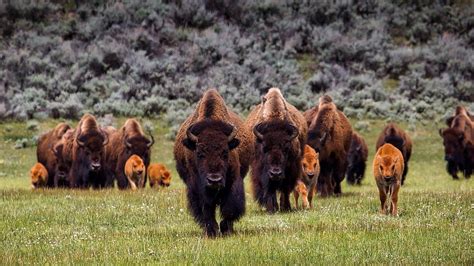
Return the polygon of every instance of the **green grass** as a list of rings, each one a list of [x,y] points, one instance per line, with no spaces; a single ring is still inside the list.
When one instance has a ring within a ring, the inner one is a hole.
[[[196,225],[187,211],[184,187],[173,167],[172,152],[173,143],[164,139],[165,130],[161,121],[153,121],[156,126],[155,134],[157,141],[153,148],[153,161],[165,162],[173,171],[173,182],[169,189],[153,190],[148,188],[137,192],[112,190],[96,191],[53,190],[35,191],[29,190],[28,169],[35,161],[35,147],[13,150],[15,139],[31,136],[38,133],[27,131],[24,123],[12,122],[0,124],[0,247],[0,264],[52,264],[99,263],[115,264],[144,263],[177,264],[343,264],[363,263],[444,264],[474,264],[474,191],[473,180],[452,181],[444,169],[442,144],[435,125],[425,126],[417,125],[417,132],[409,132],[414,140],[414,151],[406,184],[399,194],[399,218],[378,215],[379,203],[377,189],[373,180],[371,162],[374,151],[374,142],[383,125],[382,121],[371,121],[371,131],[362,133],[368,142],[370,153],[366,177],[361,187],[349,187],[344,182],[342,198],[315,199],[315,209],[281,214],[267,215],[253,202],[247,177],[247,213],[236,225],[236,235],[215,239],[203,238],[201,229]],[[40,132],[52,127],[57,121],[40,122]]]

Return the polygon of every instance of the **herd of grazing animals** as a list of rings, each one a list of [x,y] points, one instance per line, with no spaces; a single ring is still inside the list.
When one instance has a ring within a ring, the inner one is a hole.
[[[182,123],[177,134],[174,147],[174,157],[178,174],[186,186],[188,203],[191,214],[209,237],[232,234],[234,222],[245,214],[245,202],[244,179],[250,170],[251,184],[255,201],[269,213],[291,210],[290,193],[294,194],[296,206],[301,197],[303,208],[313,208],[313,198],[317,192],[322,197],[341,194],[341,183],[346,175],[348,183],[360,185],[365,172],[368,150],[365,140],[353,130],[344,113],[337,108],[331,97],[325,95],[320,98],[318,104],[303,113],[286,101],[279,89],[271,88],[258,105],[253,108],[245,121],[228,107],[216,89],[207,90],[197,104],[195,111]],[[94,116],[86,113],[75,128],[60,122],[55,128],[40,137],[37,147],[37,162],[30,171],[32,188],[111,188],[117,184],[118,188],[137,190],[145,187],[148,179],[151,187],[169,187],[171,180],[170,171],[162,164],[149,162],[154,139],[150,132],[146,135],[137,119],[128,119],[120,129],[100,126]],[[373,172],[379,192],[382,213],[388,213],[397,216],[398,193],[405,180],[412,151],[412,142],[409,136],[394,123],[388,123],[378,137],[373,164]],[[454,116],[447,120],[448,128],[440,130],[444,146],[448,172],[455,180],[460,170],[467,179],[472,173],[474,162],[474,118],[464,107],[458,106]],[[218,223],[216,219],[216,212],[218,207],[222,220]],[[390,197],[390,211],[385,203]]]

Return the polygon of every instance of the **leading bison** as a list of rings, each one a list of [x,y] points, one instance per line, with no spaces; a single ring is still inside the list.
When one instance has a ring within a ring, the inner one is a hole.
[[[291,209],[289,197],[295,187],[297,179],[301,178],[302,171],[301,164],[307,132],[307,126],[303,116],[298,110],[284,99],[279,89],[273,88],[262,98],[262,102],[252,110],[247,119],[246,124],[248,129],[253,130],[254,134],[251,137],[253,148],[255,149],[252,167],[251,179],[254,192],[254,197],[261,206],[266,207],[267,211],[271,213],[278,211],[279,207],[277,200],[277,192],[280,192],[280,210],[287,211]]]
[[[125,163],[132,155],[136,155],[142,159],[145,165],[145,169],[150,165],[151,148],[154,143],[154,139],[150,132],[150,140],[146,137],[139,123],[136,119],[128,119],[120,129],[115,131],[113,130],[108,130],[110,135],[110,140],[106,148],[105,162],[107,167],[106,171],[107,177],[107,186],[113,186],[115,178],[117,180],[117,184],[120,189],[124,189],[131,186],[124,172]],[[146,175],[144,175],[144,182],[139,186],[143,187],[146,183]]]
[[[104,145],[106,145],[108,141],[107,133],[100,128],[94,116],[86,113],[81,119],[74,133],[72,140],[72,149],[71,153],[72,161],[71,168],[69,172],[69,180],[72,187],[86,188],[91,186],[95,188],[101,188],[105,186],[104,159]]]
[[[221,215],[223,219],[220,223],[220,230],[222,234],[228,234],[233,232],[233,223],[245,213],[245,196],[243,184],[243,179],[247,172],[250,152],[248,139],[250,134],[245,128],[241,119],[234,113],[226,107],[223,99],[214,88],[205,92],[202,98],[198,103],[195,112],[189,116],[179,129],[174,146],[174,154],[177,170],[181,178],[186,184],[188,202],[191,212],[195,219],[203,228],[207,236],[212,237],[216,236],[219,227],[216,221],[215,213],[217,206],[220,206]]]
[[[322,196],[328,196],[334,193],[337,195],[341,193],[341,183],[346,172],[347,164],[347,155],[351,146],[352,134],[352,128],[348,120],[344,114],[337,109],[330,96],[325,95],[320,98],[318,105],[305,112],[306,121],[310,121],[308,136],[308,144],[319,152],[319,156],[321,171],[317,187]]]

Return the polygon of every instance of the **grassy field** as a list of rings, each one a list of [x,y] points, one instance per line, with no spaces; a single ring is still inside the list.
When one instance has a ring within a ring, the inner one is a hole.
[[[367,173],[362,186],[351,187],[343,183],[343,197],[326,199],[316,198],[314,210],[301,210],[282,214],[266,215],[252,200],[248,177],[246,178],[247,194],[247,213],[235,226],[236,234],[230,237],[211,239],[203,238],[201,229],[196,225],[187,211],[184,186],[175,171],[172,156],[172,143],[163,137],[166,132],[161,121],[154,121],[157,141],[153,148],[152,160],[163,162],[173,170],[173,182],[169,189],[153,190],[149,188],[137,192],[112,190],[96,191],[48,190],[33,191],[29,190],[28,171],[36,159],[35,146],[17,150],[13,148],[16,139],[32,136],[51,128],[57,121],[40,122],[38,131],[28,130],[25,123],[14,122],[0,123],[0,247],[0,264],[61,264],[90,263],[125,264],[134,263],[187,264],[332,264],[374,263],[427,264],[474,264],[474,180],[453,181],[444,170],[442,143],[436,129],[442,125],[416,126],[416,130],[409,132],[414,141],[414,150],[406,183],[399,195],[399,217],[395,218],[378,214],[379,203],[377,189],[373,180],[371,161],[374,154],[374,142],[383,125],[383,121],[370,121],[370,129],[362,133],[369,145],[369,157]]]

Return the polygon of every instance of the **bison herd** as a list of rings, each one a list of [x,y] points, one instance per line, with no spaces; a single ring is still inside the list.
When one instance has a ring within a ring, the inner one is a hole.
[[[233,232],[233,225],[245,212],[244,178],[250,170],[251,185],[256,202],[269,213],[291,210],[290,193],[294,195],[297,208],[300,197],[304,208],[311,208],[316,192],[323,197],[342,194],[341,183],[346,176],[349,184],[360,184],[365,172],[368,150],[365,140],[353,130],[347,118],[328,95],[322,96],[317,105],[303,113],[286,101],[279,89],[273,87],[251,111],[245,121],[228,107],[216,89],[207,90],[198,103],[195,110],[179,128],[174,145],[174,154],[177,172],[186,186],[188,203],[191,214],[207,236],[226,235]],[[117,185],[119,189],[137,189],[145,187],[148,178],[150,186],[170,186],[171,175],[164,165],[150,163],[151,149],[155,141],[151,133],[145,134],[137,120],[129,118],[120,129],[100,126],[92,115],[86,114],[74,129],[62,122],[39,139],[37,151],[38,162],[31,170],[32,187],[108,188]],[[387,213],[386,198],[391,197],[390,214],[397,215],[398,192],[406,177],[412,150],[412,142],[409,136],[393,122],[384,127],[377,140],[373,167],[374,175],[379,192],[382,213]],[[473,118],[464,107],[458,107],[454,116],[447,120],[449,128],[440,130],[440,134],[443,138],[448,172],[456,179],[459,170],[468,178],[471,174],[474,163],[474,127]],[[221,219],[219,223],[215,220],[218,206]]]

